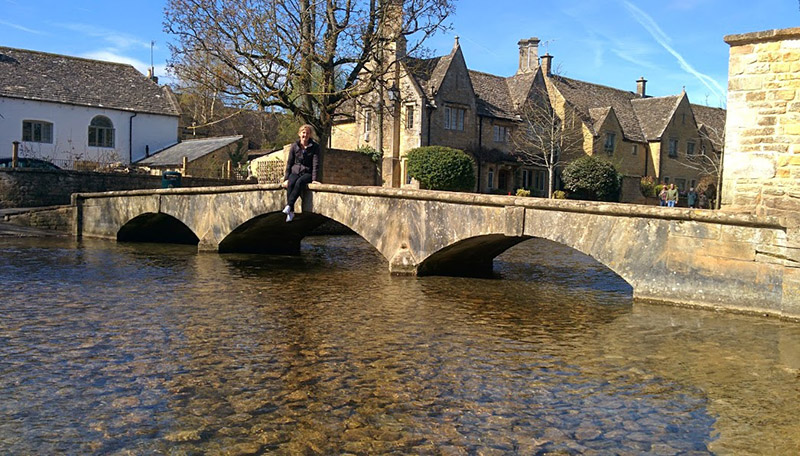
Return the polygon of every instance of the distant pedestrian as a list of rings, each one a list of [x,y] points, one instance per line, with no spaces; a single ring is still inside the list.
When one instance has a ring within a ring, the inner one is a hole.
[[[704,192],[700,192],[698,200],[700,208],[707,209],[709,208],[708,198]]]
[[[663,207],[663,206],[667,206],[667,186],[666,184],[662,184],[661,189],[658,195],[659,199],[659,205]]]
[[[698,195],[694,188],[692,187],[691,186],[687,194],[687,203],[688,207],[692,208],[696,208],[697,207],[698,199]]]
[[[674,207],[677,205],[679,196],[678,195],[678,190],[672,182],[667,191],[667,207]]]
[[[299,140],[292,144],[287,159],[284,180],[281,185],[287,189],[287,204],[283,211],[287,216],[285,222],[291,222],[295,216],[294,207],[297,200],[310,183],[319,183],[317,180],[320,149],[319,144],[313,140],[314,130],[311,125],[305,124],[298,129]]]

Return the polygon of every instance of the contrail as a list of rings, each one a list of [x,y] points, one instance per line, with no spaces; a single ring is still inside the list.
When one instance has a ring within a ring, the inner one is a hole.
[[[715,80],[711,77],[696,70],[669,44],[670,39],[660,28],[652,18],[636,6],[627,1],[622,1],[623,4],[636,21],[640,23],[662,47],[675,57],[684,70],[693,75],[711,91],[721,99],[726,100],[725,89]]]

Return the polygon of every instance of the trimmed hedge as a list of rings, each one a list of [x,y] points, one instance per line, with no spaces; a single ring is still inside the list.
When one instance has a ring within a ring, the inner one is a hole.
[[[472,158],[461,150],[440,146],[426,146],[410,150],[406,155],[409,175],[419,181],[422,188],[435,190],[470,191],[474,189],[475,181],[474,163]]]
[[[565,188],[571,191],[570,197],[576,199],[603,201],[618,201],[619,199],[621,177],[611,163],[591,156],[584,156],[569,163],[565,168],[562,174],[562,178]]]

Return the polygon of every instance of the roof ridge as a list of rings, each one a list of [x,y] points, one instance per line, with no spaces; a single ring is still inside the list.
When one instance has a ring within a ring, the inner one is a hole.
[[[0,53],[4,49],[20,52],[57,57],[66,58],[74,60],[105,64],[125,66],[135,68],[132,64],[126,63],[109,61],[69,55],[28,49],[8,47],[9,46],[0,46]]]

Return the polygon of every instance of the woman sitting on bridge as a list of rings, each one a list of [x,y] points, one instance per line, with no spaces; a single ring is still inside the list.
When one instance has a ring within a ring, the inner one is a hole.
[[[317,180],[320,148],[318,143],[313,140],[314,130],[311,125],[305,124],[300,127],[298,132],[299,140],[291,145],[287,160],[284,179],[281,185],[287,189],[287,204],[283,211],[287,216],[286,221],[291,222],[295,216],[294,206],[303,191],[307,189],[309,183],[319,183]]]

